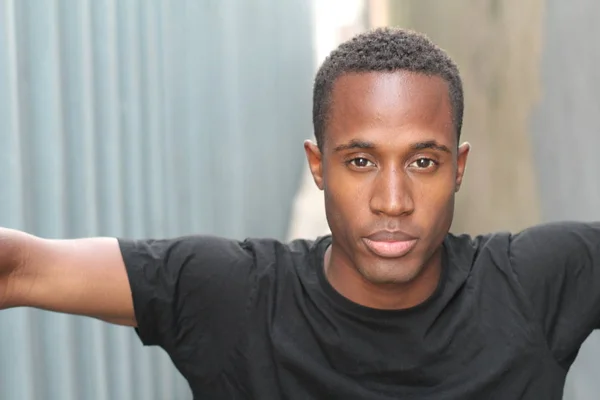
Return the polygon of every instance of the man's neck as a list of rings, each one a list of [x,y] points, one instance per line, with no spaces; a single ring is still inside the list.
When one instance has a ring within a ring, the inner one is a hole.
[[[332,249],[330,245],[325,253],[324,260],[325,275],[334,289],[349,300],[366,307],[377,309],[396,310],[412,308],[426,301],[436,291],[441,275],[442,265],[441,248],[434,254],[416,277],[408,283],[373,283],[366,279],[351,263],[337,262],[331,253]]]

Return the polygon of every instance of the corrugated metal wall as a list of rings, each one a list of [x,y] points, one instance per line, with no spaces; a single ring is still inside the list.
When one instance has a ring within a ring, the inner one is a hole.
[[[559,0],[546,0],[541,73],[543,96],[532,118],[531,128],[540,192],[541,207],[544,221],[566,220],[600,220],[600,160],[598,153],[600,141],[600,47],[596,41],[600,34],[598,19],[600,15],[600,3],[595,0],[575,0],[567,2]],[[600,398],[600,332],[594,332],[585,342],[568,375],[564,400],[596,400]]]
[[[0,0],[0,225],[24,230],[47,237],[74,237],[91,235],[146,236],[169,236],[201,231],[236,237],[254,235],[285,236],[291,204],[303,168],[302,140],[311,136],[310,106],[313,66],[310,2],[303,0],[163,0]],[[24,309],[0,311],[0,400],[190,399],[188,387],[161,350],[143,348],[132,330],[82,318]]]

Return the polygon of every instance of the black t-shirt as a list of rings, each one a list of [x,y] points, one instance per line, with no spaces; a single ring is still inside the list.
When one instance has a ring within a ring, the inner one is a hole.
[[[288,244],[266,239],[231,240],[208,236],[191,236],[166,240],[119,240],[132,288],[139,335],[144,344],[162,346],[189,383],[196,399],[375,399],[379,400],[404,399],[519,399],[561,399],[566,375],[583,341],[600,323],[600,225],[569,222],[538,225],[517,234],[499,233],[474,237],[449,234],[444,243],[443,273],[437,290],[427,301],[411,309],[395,311],[370,309],[353,303],[335,291],[324,275],[323,256],[331,237],[311,241],[297,240]]]

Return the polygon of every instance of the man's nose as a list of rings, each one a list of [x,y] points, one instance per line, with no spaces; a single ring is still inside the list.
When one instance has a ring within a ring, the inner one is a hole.
[[[411,185],[408,177],[402,169],[394,168],[390,168],[380,172],[376,178],[371,199],[371,209],[374,213],[381,214],[385,214],[389,216],[400,216],[406,214],[411,214],[414,210],[414,204]]]

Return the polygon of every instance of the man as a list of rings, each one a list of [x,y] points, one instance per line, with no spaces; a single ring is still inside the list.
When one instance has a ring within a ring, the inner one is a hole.
[[[561,399],[565,376],[581,345],[600,320],[600,225],[569,222],[540,225],[516,234],[500,233],[474,237],[450,234],[455,194],[460,189],[470,145],[459,144],[463,110],[463,94],[458,69],[447,55],[421,34],[397,29],[379,29],[358,36],[335,49],[316,74],[313,115],[316,143],[306,142],[305,150],[315,183],[324,192],[330,236],[284,244],[275,240],[249,239],[242,242],[209,236],[137,241],[111,238],[47,240],[12,230],[0,230],[0,303],[3,308],[25,306],[93,317],[135,327],[144,344],[161,346],[170,356],[199,399]]]

